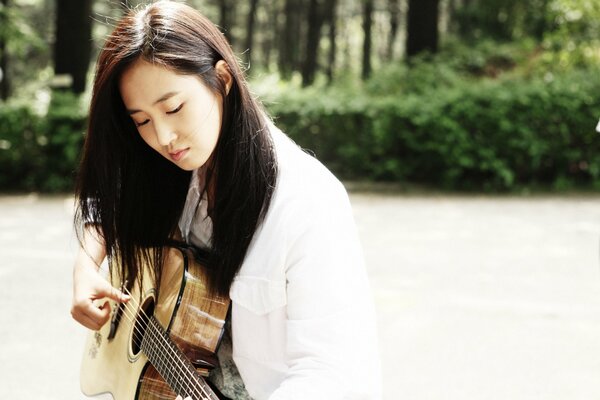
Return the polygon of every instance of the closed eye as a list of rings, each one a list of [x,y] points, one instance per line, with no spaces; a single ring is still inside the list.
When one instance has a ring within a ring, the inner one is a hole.
[[[184,104],[185,103],[183,103],[173,110],[165,112],[168,114],[174,114],[180,111],[182,108]],[[138,123],[134,121],[136,127],[140,127],[147,124],[149,121],[149,119],[145,120],[145,121]]]
[[[168,111],[167,114],[174,114],[181,110],[182,106],[183,108],[184,103],[183,103],[180,105],[175,109],[171,111]]]

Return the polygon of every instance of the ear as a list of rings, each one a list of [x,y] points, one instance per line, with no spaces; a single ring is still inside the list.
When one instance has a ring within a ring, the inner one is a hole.
[[[228,94],[232,86],[233,80],[228,64],[223,60],[219,60],[215,66],[216,73],[218,77],[222,80],[225,86],[226,90],[226,94]]]

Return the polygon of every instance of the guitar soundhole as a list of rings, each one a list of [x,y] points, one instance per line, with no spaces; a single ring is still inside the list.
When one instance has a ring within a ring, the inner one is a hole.
[[[148,323],[154,312],[155,304],[153,297],[147,297],[144,302],[140,308],[136,317],[132,338],[132,346],[131,346],[133,355],[137,356],[141,350],[142,344],[143,339],[147,332]]]

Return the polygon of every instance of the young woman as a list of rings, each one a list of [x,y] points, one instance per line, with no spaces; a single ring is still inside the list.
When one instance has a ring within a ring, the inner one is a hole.
[[[162,0],[124,16],[106,42],[98,60],[89,117],[89,124],[77,186],[78,211],[74,222],[79,229],[81,246],[74,268],[73,319],[95,331],[109,321],[109,305],[97,307],[95,301],[104,298],[127,302],[128,296],[113,287],[99,274],[98,267],[106,256],[121,260],[123,274],[135,278],[143,262],[151,258],[162,260],[162,246],[176,234],[194,246],[210,250],[210,271],[208,283],[215,293],[231,297],[231,318],[226,334],[232,345],[219,348],[220,369],[213,382],[226,396],[236,399],[380,399],[381,393],[374,310],[361,250],[349,201],[343,186],[321,163],[305,153],[273,125],[259,103],[250,94],[242,72],[226,39],[212,23],[187,5]],[[161,262],[155,264],[156,275],[160,277]]]

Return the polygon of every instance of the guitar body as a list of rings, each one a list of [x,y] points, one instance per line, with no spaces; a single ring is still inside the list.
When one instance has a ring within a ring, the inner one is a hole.
[[[169,339],[192,364],[199,379],[205,384],[202,378],[217,362],[215,353],[222,335],[225,321],[229,308],[229,299],[209,298],[204,281],[205,267],[195,260],[190,250],[176,247],[165,248],[166,256],[159,291],[154,285],[152,274],[148,268],[140,272],[143,276],[142,285],[134,284],[129,302],[122,305],[116,328],[111,338],[111,320],[98,331],[91,332],[85,345],[80,377],[82,392],[89,397],[110,393],[115,400],[175,399],[176,394],[170,387],[176,387],[180,379],[177,375],[179,367],[163,367],[163,375],[167,375],[165,380],[153,365],[160,364],[156,351],[167,347]],[[147,334],[145,315],[153,316],[169,338]],[[113,318],[119,307],[116,302],[110,301]],[[145,342],[149,337],[158,343],[154,347],[147,347]],[[111,284],[117,288],[122,284],[111,275]],[[151,353],[152,363],[147,353]],[[214,397],[199,397],[210,399]]]

